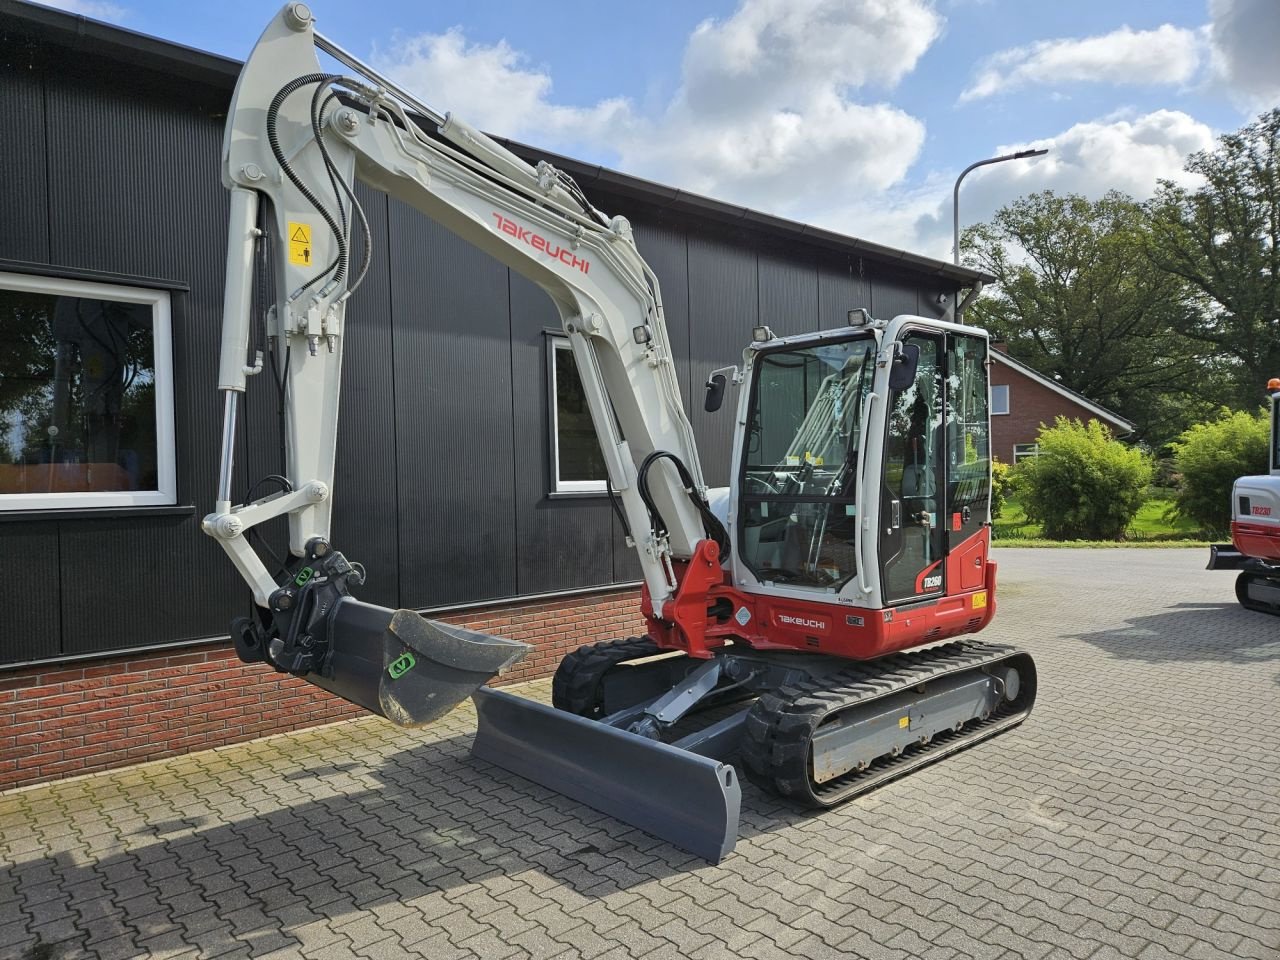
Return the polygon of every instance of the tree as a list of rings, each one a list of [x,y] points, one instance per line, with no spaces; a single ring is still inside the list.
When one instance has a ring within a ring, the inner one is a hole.
[[[1149,258],[1161,270],[1190,284],[1202,299],[1202,309],[1184,315],[1184,333],[1234,361],[1223,376],[1232,390],[1227,398],[1234,407],[1255,407],[1268,378],[1280,375],[1280,109],[1274,109],[1233,134],[1220,137],[1216,150],[1192,154],[1184,169],[1204,178],[1202,185],[1192,190],[1164,181],[1153,205],[1153,232]]]
[[[1056,540],[1119,540],[1139,510],[1154,472],[1151,457],[1112,438],[1109,430],[1095,419],[1085,424],[1059,417],[1053,427],[1042,427],[1038,438],[1039,455],[1019,463],[1015,481],[1028,519],[1041,524],[1045,537]]]
[[[978,300],[966,318],[1007,342],[1009,353],[1069,388],[1126,416],[1137,424],[1137,436],[1157,446],[1175,436],[1190,423],[1211,413],[1214,398],[1204,396],[1203,380],[1208,348],[1180,332],[1193,305],[1189,284],[1181,278],[1152,268],[1146,254],[1152,237],[1148,210],[1127,196],[1114,192],[1097,201],[1047,191],[1022,198],[998,211],[991,222],[968,229],[962,244],[968,263],[997,277],[995,295]]]
[[[1215,420],[1190,427],[1173,445],[1176,469],[1181,476],[1176,506],[1178,515],[1195,520],[1203,530],[1220,533],[1228,530],[1231,518],[1231,492],[1235,480],[1242,476],[1267,473],[1270,436],[1270,421],[1266,409],[1254,414],[1223,409]]]

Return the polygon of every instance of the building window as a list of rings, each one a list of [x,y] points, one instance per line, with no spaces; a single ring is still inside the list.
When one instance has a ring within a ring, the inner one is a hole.
[[[1009,412],[1009,385],[991,385],[991,415],[1007,415]]]
[[[0,511],[174,504],[176,500],[170,300],[167,291],[0,272]]]
[[[602,492],[607,489],[607,472],[588,407],[583,386],[570,345],[564,338],[553,338],[550,363],[553,491],[559,493]]]
[[[1013,463],[1017,464],[1020,460],[1039,456],[1039,447],[1038,443],[1014,444]]]

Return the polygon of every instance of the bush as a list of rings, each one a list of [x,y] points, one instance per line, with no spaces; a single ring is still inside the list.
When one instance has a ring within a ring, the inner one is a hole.
[[[1042,427],[1038,438],[1040,455],[1021,462],[1015,476],[1020,500],[1029,520],[1041,524],[1044,537],[1055,540],[1119,540],[1143,503],[1146,488],[1154,475],[1151,457],[1114,439],[1108,429],[1096,420],[1085,425],[1059,417],[1053,427]]]
[[[994,520],[1001,517],[1004,504],[1013,491],[1013,476],[1011,466],[993,458],[991,464],[991,515]]]
[[[1268,469],[1269,437],[1269,421],[1265,409],[1254,415],[1241,411],[1232,413],[1224,408],[1214,421],[1193,426],[1184,432],[1173,445],[1176,468],[1182,479],[1175,508],[1178,515],[1196,521],[1205,531],[1222,532],[1229,528],[1231,513],[1230,495],[1234,481],[1239,477],[1266,473]]]

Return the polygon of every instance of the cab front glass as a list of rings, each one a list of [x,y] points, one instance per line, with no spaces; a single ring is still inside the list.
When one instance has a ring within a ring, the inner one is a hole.
[[[762,581],[837,591],[855,575],[859,453],[864,413],[875,370],[876,341],[869,332],[849,339],[794,348],[762,351],[755,363],[740,476],[739,555],[747,567]]]

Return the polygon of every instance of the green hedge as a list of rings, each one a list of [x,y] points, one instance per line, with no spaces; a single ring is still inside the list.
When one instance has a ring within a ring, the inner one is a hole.
[[[1192,519],[1206,531],[1223,532],[1229,528],[1231,516],[1230,496],[1234,481],[1239,477],[1267,473],[1269,447],[1269,419],[1265,409],[1256,414],[1223,409],[1215,420],[1194,426],[1185,431],[1173,445],[1175,468],[1181,479],[1176,501],[1177,515]]]
[[[1108,429],[1097,420],[1084,424],[1059,417],[1053,427],[1042,427],[1038,438],[1039,456],[1022,461],[1015,472],[1016,488],[1028,519],[1041,525],[1044,537],[1053,540],[1115,540],[1121,538],[1144,501],[1144,492],[1155,473],[1151,457],[1114,439]]]
[[[991,515],[994,520],[1001,517],[1005,503],[1013,492],[1013,472],[1011,466],[992,457],[991,468]]]

